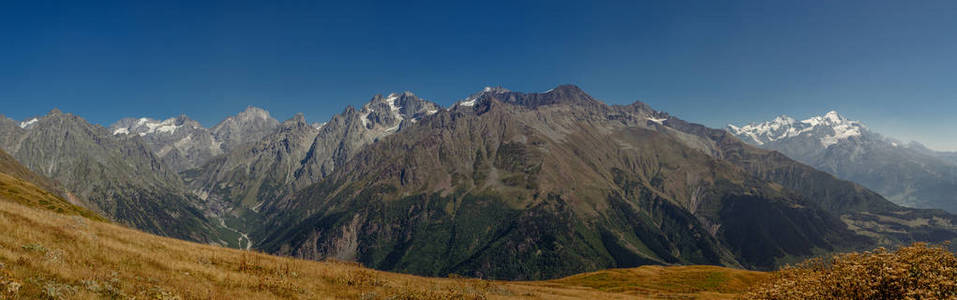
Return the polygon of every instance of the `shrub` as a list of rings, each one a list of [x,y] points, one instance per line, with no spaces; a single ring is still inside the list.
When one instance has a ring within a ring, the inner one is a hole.
[[[787,266],[774,273],[770,280],[753,288],[746,297],[750,299],[957,299],[957,257],[943,246],[929,246],[923,243],[916,243],[892,252],[883,248],[861,253],[855,252],[839,255],[827,260],[818,258],[809,260],[796,266]]]
[[[54,282],[48,282],[43,285],[42,290],[44,295],[49,299],[65,299],[69,298],[76,293],[76,288],[70,285]]]
[[[43,253],[45,254],[48,250],[47,248],[40,244],[27,244],[20,247],[23,249],[29,251],[33,251]]]

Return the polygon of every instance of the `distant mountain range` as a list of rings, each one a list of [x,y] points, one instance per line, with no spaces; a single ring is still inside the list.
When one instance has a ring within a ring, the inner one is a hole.
[[[955,153],[933,151],[916,142],[905,143],[882,135],[867,128],[862,122],[849,120],[832,110],[824,115],[800,121],[783,115],[771,121],[740,126],[729,125],[727,130],[747,142],[766,149],[778,151],[790,157],[841,178],[857,182],[876,191],[897,204],[910,207],[943,209],[957,214],[957,162]]]
[[[162,161],[141,138],[132,139],[116,136],[102,126],[90,124],[80,117],[54,109],[45,116],[33,119],[24,126],[8,119],[0,117],[0,147],[34,172],[62,183],[65,199],[122,223],[154,233],[180,238],[206,242],[218,242],[217,226],[203,214],[198,198],[187,192],[182,180],[176,172]]]
[[[302,114],[280,123],[265,111],[252,107],[208,129],[185,116],[164,120],[128,117],[106,128],[58,111],[22,122],[0,117],[0,146],[37,174],[54,179],[65,199],[121,223],[163,235],[311,259],[353,260],[378,269],[439,276],[452,274],[501,279],[542,279],[607,268],[657,264],[705,264],[764,269],[827,252],[920,241],[943,241],[957,239],[957,217],[940,211],[903,208],[854,183],[841,180],[777,153],[748,145],[725,131],[686,122],[638,102],[628,105],[607,105],[574,86],[563,85],[542,93],[519,93],[500,88],[485,88],[444,109],[409,92],[377,95],[359,108],[349,107],[323,124],[307,124]],[[837,145],[863,131],[850,123],[815,142]]]
[[[279,126],[279,122],[271,117],[267,111],[254,107],[249,107],[244,111],[229,117],[210,129],[205,128],[185,115],[160,121],[147,118],[124,118],[110,126],[110,130],[117,136],[132,135],[139,135],[153,149],[156,154],[177,171],[181,171],[198,167],[213,157],[228,152],[234,148],[247,143],[260,140]]]

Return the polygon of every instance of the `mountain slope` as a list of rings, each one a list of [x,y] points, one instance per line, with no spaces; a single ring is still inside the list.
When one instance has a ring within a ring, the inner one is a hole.
[[[197,122],[184,115],[178,117],[160,121],[147,118],[141,118],[137,119],[129,118],[122,119],[110,126],[110,130],[116,135],[138,135],[164,163],[174,170],[179,171],[196,167],[215,156],[223,153],[221,141],[215,139],[211,133]]]
[[[56,183],[42,176],[36,174],[21,165],[11,156],[0,149],[0,197],[21,205],[45,209],[67,215],[78,215],[93,220],[104,221],[102,217],[93,212],[69,202],[57,194],[62,193]]]
[[[105,222],[95,222],[11,203],[4,195],[0,194],[0,233],[0,281],[0,299],[97,298],[215,299],[332,298],[364,299],[375,298],[424,299],[578,299],[586,298],[629,299],[637,296],[655,299],[672,299],[676,297],[699,297],[731,299],[768,275],[764,273],[704,266],[611,270],[581,275],[548,282],[505,282],[468,279],[427,278],[369,270],[350,263],[305,261],[198,244],[150,235]],[[632,282],[646,283],[635,287]]]
[[[920,208],[937,208],[957,213],[957,197],[954,193],[957,189],[957,163],[948,158],[948,154],[935,152],[915,143],[907,144],[884,137],[870,130],[858,121],[851,121],[832,111],[822,117],[814,117],[801,121],[783,116],[769,122],[749,124],[741,127],[729,126],[728,131],[745,140],[766,149],[777,151],[835,176],[859,183],[877,192],[899,205]]]
[[[237,147],[224,155],[214,158],[200,168],[183,173],[191,189],[211,203],[219,203],[224,216],[244,218],[242,222],[234,222],[245,231],[255,230],[261,223],[258,212],[264,205],[268,206],[289,194],[318,181],[344,163],[363,147],[383,137],[401,130],[402,126],[416,122],[419,118],[436,112],[439,108],[435,104],[419,98],[409,92],[385,96],[377,95],[358,110],[350,106],[317,129],[315,125],[308,125],[301,114],[283,123],[279,127],[256,142]]]
[[[284,122],[273,132],[264,136],[261,140],[237,148],[233,151],[213,159],[200,168],[187,171],[184,175],[190,187],[209,203],[220,203],[225,211],[233,208],[254,209],[267,199],[279,197],[295,187],[289,184],[294,180],[296,172],[300,167],[318,130],[306,123],[302,115],[297,116]]]
[[[12,126],[0,126],[0,141],[5,141],[0,147],[12,154],[22,164],[37,173],[62,183],[64,190],[79,199],[74,203],[82,203],[92,210],[115,221],[158,234],[199,241],[215,242],[218,228],[209,221],[197,206],[198,201],[187,193],[178,175],[163,164],[139,138],[119,138],[103,127],[90,124],[81,118],[54,110],[47,115],[39,118],[28,127]]]
[[[264,231],[256,233],[262,250],[311,259],[334,258],[358,261],[378,269],[441,276],[454,273],[487,278],[540,279],[611,267],[628,267],[649,264],[712,264],[770,269],[780,261],[869,243],[869,239],[850,232],[844,223],[795,192],[756,177],[727,162],[716,159],[668,134],[658,132],[659,118],[631,107],[607,106],[573,86],[561,86],[543,94],[515,93],[500,89],[488,89],[365,148],[321,182],[300,191],[266,212],[272,216]]]
[[[272,132],[280,125],[280,122],[270,116],[270,113],[260,108],[250,106],[235,116],[228,117],[210,129],[216,140],[222,143],[222,151],[229,152],[235,148],[245,144],[255,142]]]
[[[842,220],[851,229],[859,234],[871,237],[881,245],[887,246],[903,244],[919,241],[939,242],[957,239],[957,216],[938,210],[915,209],[898,206],[878,194],[852,182],[838,179],[831,175],[795,161],[778,152],[762,149],[746,144],[727,131],[709,128],[668,116],[663,116],[662,126],[691,136],[680,139],[691,145],[699,147],[713,156],[729,162],[759,178],[779,183],[803,196]]]

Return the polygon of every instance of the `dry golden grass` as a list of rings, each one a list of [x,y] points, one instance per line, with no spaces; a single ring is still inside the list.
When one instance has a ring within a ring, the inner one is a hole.
[[[23,206],[8,200],[0,201],[0,298],[23,299],[49,298],[54,299],[130,298],[145,299],[245,299],[297,298],[306,299],[344,298],[357,299],[501,299],[506,298],[553,299],[700,298],[725,298],[740,291],[751,281],[761,277],[761,273],[714,267],[647,267],[589,273],[551,281],[531,282],[492,281],[460,278],[430,278],[371,270],[351,263],[308,261],[199,244],[151,235],[112,224]]]
[[[689,298],[732,299],[747,291],[755,284],[766,279],[769,274],[762,272],[732,269],[714,266],[647,266],[639,268],[606,270],[597,272],[576,275],[547,282],[552,286],[558,287],[579,286],[587,287],[602,291],[620,293],[637,296],[660,298]]]
[[[0,173],[0,197],[27,206],[45,209],[63,214],[72,215],[78,215],[94,220],[105,221],[105,219],[86,209],[72,204],[60,197],[31,182],[4,173]]]
[[[957,257],[943,246],[931,246],[921,243],[917,243],[891,252],[881,247],[871,252],[841,254],[828,260],[818,258],[809,260],[799,265],[786,267],[774,273],[770,280],[755,287],[746,297],[754,299],[957,299]]]

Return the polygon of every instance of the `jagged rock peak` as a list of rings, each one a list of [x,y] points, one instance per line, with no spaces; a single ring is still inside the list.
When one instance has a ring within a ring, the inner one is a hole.
[[[596,104],[600,103],[576,85],[564,84],[556,87],[546,92],[544,100],[545,104],[560,103],[591,104]]]
[[[301,113],[296,113],[293,117],[283,122],[283,125],[298,124],[307,124],[303,113],[299,112]]]
[[[418,97],[411,91],[406,91],[399,93],[390,93],[384,97],[380,94],[375,95],[365,106],[373,105],[379,103],[392,103],[392,105],[398,105],[399,102],[420,101],[426,101]]]
[[[563,84],[556,87],[545,92],[545,94],[556,94],[574,96],[579,97],[584,96],[588,96],[582,89],[575,85],[569,84]]]
[[[526,93],[512,92],[506,89],[499,87],[498,88],[486,87],[482,91],[472,95],[463,100],[456,103],[455,107],[469,107],[474,106],[480,101],[487,98],[493,98],[506,103],[534,108],[539,106],[559,104],[586,105],[600,105],[601,103],[586,93],[578,87],[574,85],[565,84],[556,87],[542,93]]]
[[[378,126],[384,126],[389,131],[395,131],[403,120],[408,120],[412,122],[416,122],[421,118],[438,112],[440,108],[437,104],[420,98],[416,96],[411,92],[407,91],[400,93],[391,93],[384,97],[379,94],[375,96],[359,110],[359,117],[363,128],[372,129]],[[348,107],[345,113],[352,113]]]
[[[198,122],[190,118],[185,114],[180,114],[179,116],[175,118],[176,125],[177,124],[182,125],[186,125],[188,126],[198,128],[203,126]]]
[[[487,93],[498,94],[511,92],[511,91],[501,86],[495,87],[486,86],[480,93]]]
[[[109,127],[114,135],[125,134],[130,134],[134,133],[142,136],[156,133],[161,134],[172,134],[182,128],[205,129],[199,122],[191,119],[183,113],[175,118],[170,118],[163,120],[158,120],[146,117],[138,118],[125,118],[118,121]]]
[[[252,106],[248,106],[245,110],[236,115],[238,119],[245,120],[256,119],[267,120],[271,118],[270,113],[264,109],[258,107]]]
[[[29,129],[33,127],[40,120],[36,117],[34,117],[34,118],[20,122],[17,125],[21,128],[25,129]],[[4,118],[6,117],[1,117]]]
[[[512,92],[507,89],[500,86],[498,87],[493,87],[487,86],[481,90],[471,95],[460,101],[455,104],[456,107],[462,106],[463,107],[468,107],[475,106],[476,102],[481,98],[486,95],[502,94]]]

